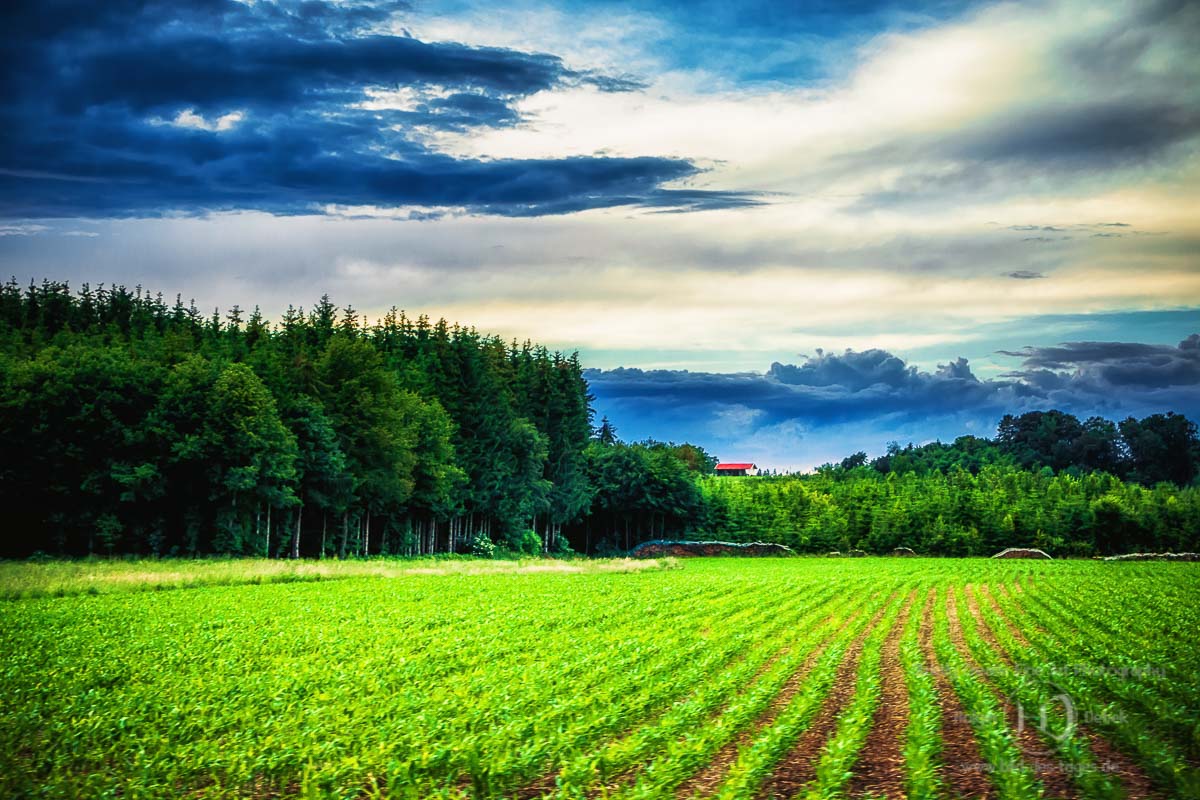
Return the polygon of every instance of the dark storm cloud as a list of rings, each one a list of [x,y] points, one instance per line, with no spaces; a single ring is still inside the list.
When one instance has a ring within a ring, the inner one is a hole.
[[[1177,347],[1134,343],[1074,342],[1051,347],[1031,347],[1004,354],[1022,358],[1022,368],[996,379],[979,380],[963,357],[927,372],[882,349],[828,354],[821,352],[799,364],[773,364],[765,374],[749,373],[725,374],[666,370],[646,371],[636,369],[590,370],[587,377],[600,409],[615,408],[627,420],[669,415],[717,419],[728,409],[736,409],[759,430],[795,421],[810,430],[850,423],[903,425],[933,418],[973,419],[991,425],[1003,414],[1054,407],[1084,416],[1095,414],[1110,416],[1171,410],[1193,415],[1200,411],[1200,335],[1192,335]]]
[[[1123,98],[1119,100],[1082,103],[1068,107],[1041,108],[999,119],[990,119],[976,129],[946,138],[947,153],[966,160],[985,162],[1052,164],[1063,170],[1082,168],[1112,168],[1115,162],[1144,161],[1175,143],[1194,136],[1200,131],[1200,115],[1195,108],[1181,102]]]
[[[1064,383],[1092,388],[1103,392],[1106,388],[1163,389],[1174,387],[1200,387],[1200,335],[1194,333],[1177,346],[1116,342],[1073,342],[1051,347],[1028,347],[1018,351],[1003,351],[1007,355],[1023,358],[1022,369],[1009,373],[1010,377],[1031,381]]]
[[[461,207],[471,211],[521,217],[627,204],[688,209],[746,205],[755,202],[749,195],[661,187],[700,172],[687,160],[654,157],[511,160],[456,159],[427,149],[418,132],[507,126],[519,122],[515,101],[535,92],[563,85],[590,84],[608,92],[638,89],[636,79],[572,70],[554,55],[417,39],[382,31],[401,4],[197,0],[170,2],[16,2],[4,6],[0,42],[1,87],[0,214],[6,217],[137,216],[252,208],[282,214],[311,212],[323,205]],[[414,99],[404,110],[370,110],[361,106],[376,91],[409,89]]]
[[[629,407],[631,403],[664,408],[700,407],[712,412],[731,405],[754,410],[758,424],[771,425],[798,418],[807,425],[820,426],[886,416],[911,418],[956,412],[964,408],[1000,408],[1025,394],[1022,385],[1008,381],[981,382],[974,376],[964,358],[938,367],[933,373],[921,371],[885,350],[869,350],[839,354],[820,353],[798,365],[774,363],[766,373],[723,374],[681,371],[623,369],[589,372],[588,378],[599,403],[620,402]]]

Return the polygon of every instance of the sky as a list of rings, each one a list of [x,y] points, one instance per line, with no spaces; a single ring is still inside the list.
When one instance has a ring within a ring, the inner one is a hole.
[[[1117,419],[1173,410],[1200,420],[1200,55],[1200,4],[1193,2],[896,2],[867,0],[774,2],[530,1],[8,0],[0,11],[0,267],[18,279],[137,285],[209,307],[256,306],[275,318],[289,305],[310,307],[323,293],[374,318],[393,306],[582,355],[597,409],[628,439],[692,440],[725,460],[803,470],[858,450],[880,454],[887,444],[992,434],[1001,415],[1050,408]]]

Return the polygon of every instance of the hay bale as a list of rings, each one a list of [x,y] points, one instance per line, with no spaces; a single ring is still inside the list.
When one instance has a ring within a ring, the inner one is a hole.
[[[851,557],[865,557],[868,555],[865,551],[858,549],[851,549],[848,554]]]
[[[844,555],[839,551],[832,551],[827,554],[827,557],[834,558],[840,558]]]
[[[1200,561],[1200,554],[1191,552],[1185,552],[1183,553],[1134,553],[1121,555],[1111,556],[1104,558],[1105,561],[1180,561],[1191,562]]]
[[[1052,557],[1040,549],[1032,548],[1023,548],[1009,547],[991,557],[993,558],[1012,559],[1036,559],[1051,560]]]
[[[918,555],[911,548],[905,547],[897,547],[889,554],[893,557],[912,557]]]

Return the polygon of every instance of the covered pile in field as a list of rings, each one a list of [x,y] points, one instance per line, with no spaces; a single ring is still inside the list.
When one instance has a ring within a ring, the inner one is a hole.
[[[868,554],[864,551],[860,549],[853,549],[848,552],[848,556],[853,557],[866,557]]]
[[[993,558],[1026,559],[1052,559],[1052,557],[1040,549],[1032,548],[1023,548],[1009,547],[991,557]]]
[[[669,556],[683,557],[696,556],[723,556],[727,555],[756,557],[773,556],[792,556],[795,552],[789,547],[779,544],[755,542],[751,543],[737,543],[710,541],[681,541],[653,540],[641,544],[631,550],[630,555],[637,558],[655,558]]]
[[[1105,561],[1190,561],[1188,562],[1200,561],[1200,553],[1189,552],[1177,553],[1136,553],[1111,556],[1104,558]]]
[[[907,547],[897,547],[891,552],[891,556],[896,557],[909,557],[916,556],[915,551]]]

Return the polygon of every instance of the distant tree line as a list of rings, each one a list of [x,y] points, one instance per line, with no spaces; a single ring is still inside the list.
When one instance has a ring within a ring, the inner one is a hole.
[[[1019,416],[1005,415],[1001,420],[994,440],[971,436],[960,437],[950,444],[937,442],[918,447],[890,443],[885,454],[869,463],[879,472],[925,472],[961,467],[975,473],[986,464],[1002,464],[1030,470],[1045,468],[1074,475],[1101,472],[1148,486],[1166,482],[1181,486],[1191,485],[1200,473],[1200,444],[1195,423],[1176,413],[1152,414],[1140,420],[1130,417],[1118,423],[1096,416],[1083,421],[1060,410],[1028,412]],[[859,452],[842,461],[841,466],[848,468],[868,463],[866,454]]]
[[[801,552],[820,553],[858,549],[881,555],[903,546],[927,555],[990,555],[1007,546],[1039,547],[1052,554],[1081,556],[1144,551],[1200,551],[1200,489],[1161,483],[1149,488],[1099,471],[1080,475],[1045,468],[1033,471],[995,462],[972,471],[957,465],[942,469],[879,472],[869,466],[825,468],[811,475],[756,478],[713,478],[700,481],[707,515],[705,535],[715,539],[780,542]]]
[[[743,479],[713,477],[716,459],[695,445],[657,442],[623,443],[607,419],[594,426],[590,395],[577,357],[392,310],[373,323],[324,297],[309,310],[290,308],[275,325],[239,307],[205,316],[192,304],[121,286],[18,285],[0,285],[0,494],[8,533],[0,539],[0,556],[118,554],[307,557],[489,552],[496,546],[519,552],[619,553],[653,537],[779,541],[810,553],[856,546],[880,553],[900,544],[928,553],[979,554],[1007,545],[1030,544],[1076,554],[1156,548],[1197,548],[1200,500],[1193,487],[1199,450],[1194,424],[1174,413],[1114,423],[1048,411],[1003,418],[995,440],[964,436],[951,444],[893,446],[872,462],[861,452],[809,475]]]
[[[899,546],[934,555],[988,555],[1008,546],[1040,547],[1053,554],[1082,556],[1140,551],[1200,550],[1200,488],[1196,488],[1200,447],[1196,425],[1183,416],[1169,412],[1115,423],[1096,416],[1083,421],[1068,413],[1055,410],[1003,416],[994,439],[971,436],[919,446],[890,443],[885,454],[872,460],[862,451],[817,469],[814,474],[750,479],[709,479],[701,482],[707,518],[703,526],[707,535],[737,541],[765,540],[786,544],[804,553],[859,549],[884,555]]]

